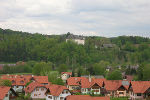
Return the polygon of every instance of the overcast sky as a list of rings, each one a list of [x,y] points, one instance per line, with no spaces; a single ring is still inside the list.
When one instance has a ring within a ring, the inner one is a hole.
[[[34,33],[36,32],[44,34],[63,34],[69,32],[76,34],[85,35],[93,35],[111,37],[123,35],[137,35],[146,37],[150,37],[150,0],[0,0],[0,27],[6,29],[10,28],[8,29],[30,32]]]

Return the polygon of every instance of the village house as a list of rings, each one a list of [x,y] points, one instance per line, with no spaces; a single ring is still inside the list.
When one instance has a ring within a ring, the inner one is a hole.
[[[48,85],[43,85],[37,82],[33,82],[29,84],[24,90],[26,95],[29,94],[30,94],[32,99],[42,99],[46,98],[45,92],[47,91],[47,87],[46,86]]]
[[[4,86],[0,86],[0,100],[8,100],[16,98],[17,96],[16,92],[10,87]]]
[[[74,41],[75,43],[83,45],[85,44],[85,37],[71,34],[69,34],[66,39],[66,42],[68,42],[68,40]]]
[[[45,94],[46,94],[46,100],[67,100],[65,98],[70,95],[72,94],[70,93],[69,89],[64,86],[58,85],[51,85],[49,86],[48,87],[48,88]]]
[[[84,94],[87,94],[93,92],[95,94],[102,94],[104,89],[103,88],[105,79],[99,79],[88,77],[90,78],[80,77],[70,77],[67,81],[67,86],[69,89],[70,90],[74,93],[75,92],[80,92]]]
[[[71,77],[69,78],[68,78],[66,82],[67,86],[67,87],[70,91],[74,93],[75,92],[81,92],[81,80],[86,78],[84,77]]]
[[[35,81],[39,83],[44,85],[48,85],[49,81],[48,83],[48,76],[41,76],[27,75],[3,75],[2,74],[1,79],[8,80],[10,80],[12,83],[12,88],[13,88],[15,92],[23,92],[24,89],[26,84],[31,81]]]
[[[108,72],[112,70],[111,66],[107,66],[106,68],[106,72],[107,70]]]
[[[86,78],[83,80],[81,80],[81,93],[84,94],[92,93],[93,92],[95,94],[103,94],[104,92],[104,83],[105,79],[101,78],[103,79],[100,78],[96,79],[97,78],[92,78],[88,77],[90,78]]]
[[[106,91],[105,95],[107,96],[116,97],[124,97],[128,96],[128,94],[129,82],[128,81],[118,80],[106,80],[104,84],[106,85],[104,87]]]
[[[69,96],[68,97],[67,95],[66,100],[110,100],[110,97],[94,97],[87,95],[71,95]]]
[[[66,81],[66,80],[72,76],[72,72],[61,72],[61,78],[65,83]]]
[[[130,84],[129,91],[129,95],[131,100],[142,100],[146,98],[149,98],[150,96],[150,81],[132,81]]]

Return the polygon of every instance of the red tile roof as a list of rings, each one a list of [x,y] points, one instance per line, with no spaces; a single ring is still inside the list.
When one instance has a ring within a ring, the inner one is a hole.
[[[37,82],[33,82],[31,83],[23,90],[27,93],[31,93],[35,88],[39,87],[43,87],[48,88],[46,86],[41,84]]]
[[[0,86],[0,100],[3,100],[6,95],[9,91],[11,87],[4,86]]]
[[[51,95],[55,96],[59,96],[64,90],[68,90],[68,88],[64,86],[58,85],[50,85],[48,88],[50,92]]]
[[[122,82],[124,80],[107,80],[104,82],[106,91],[114,91],[121,87],[122,86],[126,89],[128,89],[129,85],[123,85]]]
[[[93,85],[97,83],[101,88],[102,86],[104,81],[106,81],[106,79],[101,79],[97,78],[99,79],[93,78],[92,78],[90,82],[89,79],[90,78],[80,77],[69,77],[71,78],[67,79],[67,85],[81,85],[81,88],[89,88],[93,86]]]
[[[48,76],[35,76],[33,77],[35,80],[36,81],[40,83],[49,83],[48,78]]]
[[[92,97],[88,95],[69,95],[71,96],[67,96],[66,99],[67,100],[110,100],[110,98],[108,97]]]
[[[104,81],[106,81],[106,79],[101,79],[97,78],[99,79],[92,78],[91,81],[91,83],[88,78],[84,78],[86,79],[81,80],[81,88],[91,88],[94,84],[98,84],[101,88],[102,86]]]
[[[72,72],[61,72],[61,74],[65,74],[72,75]]]
[[[25,75],[3,75],[1,78],[1,79],[8,80],[12,81],[12,85],[19,85],[17,86],[21,85],[19,86],[24,86],[27,84],[25,83],[31,82],[29,81],[33,78],[36,82],[42,83],[40,84],[44,83],[48,83],[46,84],[50,83],[48,81],[48,76],[39,76]]]
[[[147,89],[148,90],[150,87],[150,81],[133,81],[131,82],[132,88],[134,93],[145,93]]]
[[[67,79],[67,85],[80,85],[81,80],[87,79],[84,77],[71,77]]]

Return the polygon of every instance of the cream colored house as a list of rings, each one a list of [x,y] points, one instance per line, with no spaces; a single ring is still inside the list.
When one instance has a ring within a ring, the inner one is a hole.
[[[70,40],[78,44],[84,45],[85,43],[85,37],[71,34],[69,34],[66,39],[66,43],[67,42]]]
[[[61,78],[65,83],[66,81],[66,80],[72,76],[72,72],[61,72]]]

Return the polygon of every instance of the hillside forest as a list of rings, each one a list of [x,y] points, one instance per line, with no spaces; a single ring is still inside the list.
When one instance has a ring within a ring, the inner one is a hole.
[[[52,80],[62,72],[67,71],[73,72],[73,76],[92,75],[102,75],[108,79],[122,79],[121,75],[123,72],[127,75],[133,75],[135,80],[150,80],[150,39],[145,37],[133,36],[125,36],[113,37],[109,38],[97,36],[85,36],[85,45],[79,45],[71,40],[66,43],[66,38],[71,32],[61,35],[45,35],[37,33],[32,34],[27,32],[15,31],[8,29],[0,29],[0,63],[4,64],[11,63],[17,63],[15,62],[21,63],[16,66],[12,67],[6,65],[0,72],[2,74],[28,73],[31,73],[37,75],[50,75],[49,80]],[[57,83],[62,80],[56,80],[52,83]],[[111,68],[111,71],[106,71],[107,67]],[[138,66],[138,68],[134,70],[133,66]],[[117,68],[120,67],[120,69]]]

